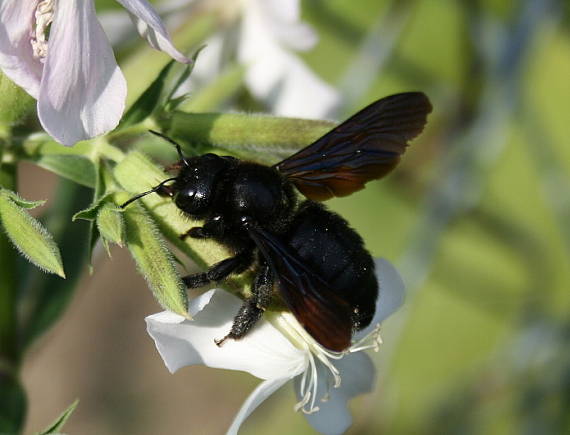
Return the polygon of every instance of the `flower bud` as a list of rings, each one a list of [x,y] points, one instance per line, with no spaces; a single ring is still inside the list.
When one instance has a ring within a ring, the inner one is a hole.
[[[0,101],[0,126],[5,127],[22,122],[28,114],[32,112],[35,108],[34,99],[26,93],[23,89],[16,85],[1,72],[0,73],[0,94],[2,97]]]

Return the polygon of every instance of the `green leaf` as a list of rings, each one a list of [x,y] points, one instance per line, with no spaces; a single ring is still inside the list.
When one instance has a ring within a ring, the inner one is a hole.
[[[27,213],[24,208],[20,207],[12,198],[14,194],[3,188],[0,192],[0,220],[8,236],[14,245],[24,257],[41,269],[58,275],[63,278],[65,278],[60,252],[52,237],[49,233],[41,224],[41,223]]]
[[[0,360],[0,434],[16,434],[21,432],[23,428],[26,411],[27,403],[25,392],[13,370],[8,367],[3,366],[3,362]]]
[[[99,211],[104,204],[108,203],[110,198],[113,196],[109,193],[100,198],[95,200],[88,208],[81,210],[75,213],[72,217],[72,221],[80,220],[95,221],[99,212]]]
[[[155,297],[162,307],[187,317],[188,302],[185,288],[175,267],[174,261],[153,221],[139,204],[133,204],[124,211],[126,243],[140,271],[147,281]]]
[[[190,76],[193,70],[197,60],[199,53],[207,46],[203,45],[197,49],[192,57],[192,62],[186,65],[180,74],[174,85],[171,88],[165,100],[165,111],[171,111],[177,108],[185,99],[185,97],[173,98],[173,97],[177,92],[182,84],[185,83]]]
[[[122,129],[138,123],[149,117],[158,106],[162,98],[164,89],[169,73],[176,61],[171,60],[160,72],[157,77],[129,109],[122,119],[118,128]]]
[[[243,86],[246,69],[245,66],[238,64],[231,64],[213,82],[206,85],[189,97],[181,98],[172,104],[173,108],[178,108],[183,111],[188,112],[205,112],[217,109],[226,101],[236,95]]]
[[[89,224],[80,221],[70,224],[70,218],[74,211],[87,206],[91,197],[91,190],[61,178],[57,189],[55,197],[51,202],[51,206],[44,219],[45,224],[61,248],[62,256],[68,278],[63,280],[54,275],[45,276],[37,269],[28,267],[28,263],[20,261],[19,267],[20,273],[26,279],[21,281],[20,293],[26,295],[24,307],[20,314],[21,324],[21,334],[20,341],[22,348],[26,348],[38,337],[48,331],[52,324],[58,320],[64,311],[76,290],[79,290],[78,284],[88,260],[89,236],[91,228]]]
[[[95,183],[96,173],[93,162],[89,159],[85,157],[77,155],[57,154],[47,154],[39,157],[36,161],[38,165],[72,181],[87,187],[94,187]]]
[[[61,415],[48,427],[42,431],[37,434],[39,435],[43,435],[60,433],[61,430],[76,408],[80,400],[76,399],[65,411],[63,411]]]
[[[101,207],[101,204],[98,200],[97,203],[91,205],[87,208],[79,211],[72,216],[72,221],[81,220],[91,221],[89,222],[95,221],[100,207]]]
[[[32,201],[24,199],[21,197],[15,192],[5,189],[6,194],[10,197],[11,200],[15,202],[18,206],[28,209],[32,209],[42,205],[45,204],[46,200],[42,200]]]
[[[188,79],[194,67],[196,59],[203,46],[196,51],[192,58],[192,62],[185,65],[179,65],[176,61],[172,60],[165,65],[154,80],[128,110],[119,125],[118,130],[120,130],[141,122],[156,112],[167,111],[172,110],[180,100],[173,100],[173,96],[181,85]]]
[[[22,144],[22,150],[26,157],[36,162],[44,156],[51,155],[82,156],[86,158],[92,154],[93,150],[93,145],[91,141],[81,141],[72,147],[62,147],[59,143],[54,140],[47,134],[34,134],[33,136],[26,139]]]
[[[116,205],[107,202],[103,206],[99,208],[96,221],[99,232],[103,239],[122,246],[125,240],[125,227],[122,210],[119,210]]]

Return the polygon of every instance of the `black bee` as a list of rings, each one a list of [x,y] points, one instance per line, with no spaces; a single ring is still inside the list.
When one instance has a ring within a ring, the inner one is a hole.
[[[313,143],[290,157],[271,167],[226,156],[220,156],[210,153],[197,157],[185,157],[174,141],[155,132],[176,145],[181,160],[172,166],[180,170],[178,175],[161,183],[153,189],[133,197],[121,207],[151,192],[172,197],[177,207],[192,218],[204,221],[203,226],[191,228],[183,237],[215,240],[229,249],[233,255],[209,268],[206,272],[183,277],[188,288],[196,288],[243,272],[253,266],[255,275],[252,285],[252,296],[243,303],[227,336],[216,342],[243,337],[260,318],[268,305],[276,287],[285,304],[312,337],[324,347],[334,351],[341,351],[350,346],[352,333],[371,324],[379,291],[372,258],[364,247],[362,238],[338,215],[317,202],[336,196],[345,196],[363,188],[367,181],[383,177],[397,165],[410,140],[420,134],[432,109],[429,99],[422,93],[412,92],[393,95],[374,102]],[[298,201],[295,188],[309,199]]]

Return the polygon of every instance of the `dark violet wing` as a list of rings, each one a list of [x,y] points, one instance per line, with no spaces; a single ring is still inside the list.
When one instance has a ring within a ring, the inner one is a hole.
[[[341,298],[331,290],[330,286],[315,273],[305,266],[292,249],[270,233],[258,228],[250,228],[249,232],[252,238],[268,263],[277,282],[280,294],[288,307],[308,333],[319,343],[326,348],[339,352],[350,346],[353,328],[350,304]]]
[[[427,97],[421,91],[397,94],[383,98],[369,105],[307,147],[274,166],[283,174],[290,179],[305,196],[313,200],[322,201],[335,196],[345,196],[363,188],[366,182],[383,177],[397,165],[410,140],[419,135],[426,124],[427,116],[431,111],[432,107]]]

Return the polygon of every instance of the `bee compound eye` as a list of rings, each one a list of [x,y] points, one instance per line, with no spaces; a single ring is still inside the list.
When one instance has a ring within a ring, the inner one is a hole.
[[[193,186],[192,187],[188,187],[181,190],[177,193],[174,199],[176,206],[186,213],[193,215],[200,215],[207,212],[210,205],[210,195],[208,190],[204,189],[200,189]]]

